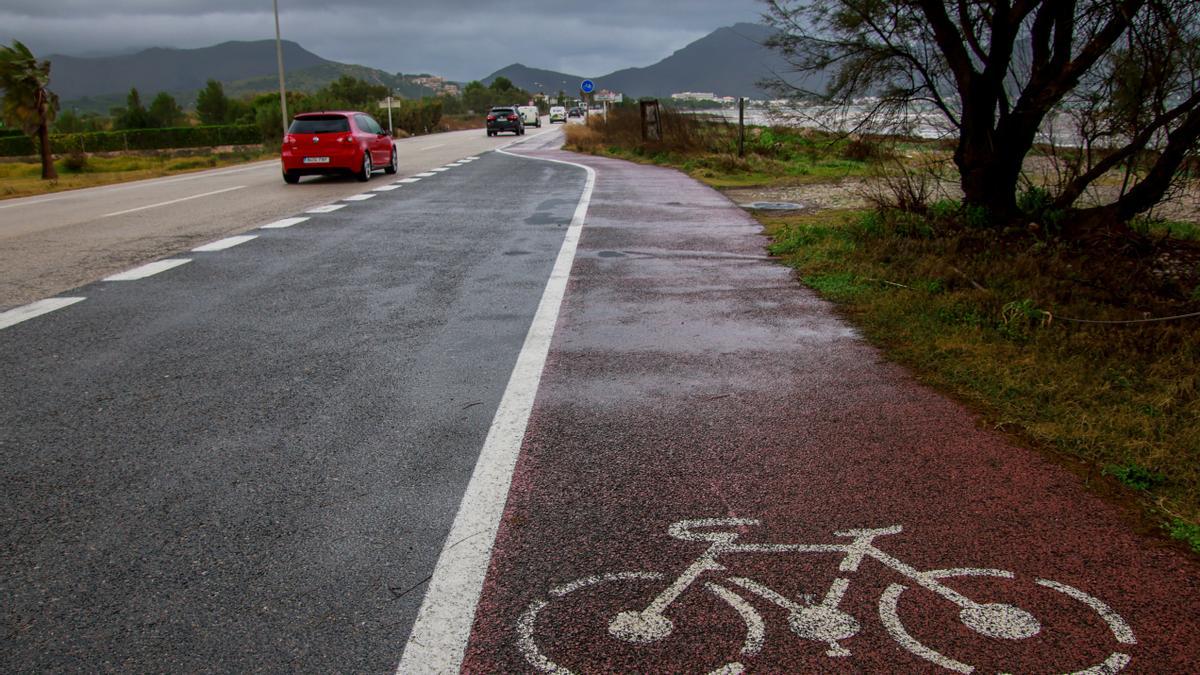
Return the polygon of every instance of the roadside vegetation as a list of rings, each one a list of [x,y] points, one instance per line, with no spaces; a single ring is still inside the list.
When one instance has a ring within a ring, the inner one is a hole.
[[[1005,431],[1083,474],[1089,485],[1108,496],[1140,502],[1155,529],[1200,549],[1200,317],[1160,322],[1102,324],[1073,321],[1132,321],[1200,312],[1200,213],[1182,221],[1131,219],[1126,236],[1071,238],[1044,223],[1044,196],[1032,187],[1016,196],[1022,216],[1000,224],[988,212],[954,197],[954,174],[930,178],[929,165],[945,169],[950,151],[944,142],[895,137],[852,136],[797,128],[747,128],[744,158],[737,155],[737,126],[663,110],[663,139],[643,142],[637,108],[616,108],[607,119],[567,127],[567,149],[678,168],[715,187],[725,189],[850,191],[863,208],[753,212],[771,238],[769,251],[795,270],[799,280],[832,302],[878,346],[928,384],[946,392],[980,413],[985,424]]]
[[[251,148],[243,151],[176,154],[168,153],[141,155],[100,156],[71,153],[55,161],[57,177],[54,181],[41,180],[41,162],[0,162],[0,199],[35,195],[173,175],[207,169],[277,158],[277,152]]]

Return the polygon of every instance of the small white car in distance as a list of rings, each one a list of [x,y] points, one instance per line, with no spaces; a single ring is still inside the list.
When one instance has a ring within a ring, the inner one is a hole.
[[[540,114],[537,106],[519,106],[518,111],[522,118],[524,125],[529,126],[540,127]]]
[[[561,106],[555,106],[550,108],[549,113],[549,122],[552,124],[556,122],[566,123],[567,119],[567,112],[565,107]]]

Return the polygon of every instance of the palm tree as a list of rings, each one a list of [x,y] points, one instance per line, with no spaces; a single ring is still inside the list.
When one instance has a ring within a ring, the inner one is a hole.
[[[29,136],[37,138],[42,162],[42,179],[57,179],[49,142],[49,127],[59,107],[58,96],[47,89],[50,72],[50,62],[46,60],[39,62],[25,45],[15,39],[11,47],[0,45],[0,87],[3,91],[3,96],[0,100],[0,114],[6,123],[20,128]]]

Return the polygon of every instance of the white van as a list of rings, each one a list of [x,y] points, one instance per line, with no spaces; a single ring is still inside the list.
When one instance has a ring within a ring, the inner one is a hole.
[[[552,106],[549,111],[549,122],[552,124],[556,122],[566,123],[567,119],[567,112],[565,107],[561,106]]]
[[[540,114],[537,106],[519,106],[518,111],[522,118],[523,123],[528,126],[540,127]]]

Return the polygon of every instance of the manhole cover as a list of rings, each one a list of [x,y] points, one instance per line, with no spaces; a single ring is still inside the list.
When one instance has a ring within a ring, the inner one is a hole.
[[[747,208],[757,210],[777,210],[781,211],[794,210],[799,210],[804,208],[803,204],[791,202],[782,202],[756,201],[744,206]]]

